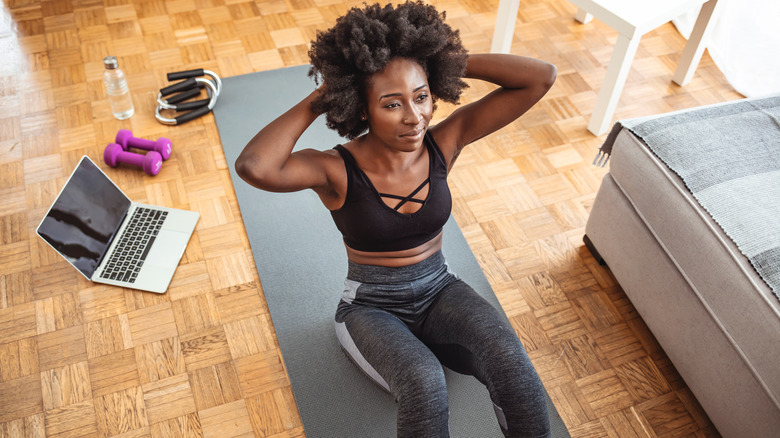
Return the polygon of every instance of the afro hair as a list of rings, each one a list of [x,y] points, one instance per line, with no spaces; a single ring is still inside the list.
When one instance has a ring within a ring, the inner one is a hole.
[[[377,4],[352,9],[338,20],[332,28],[318,32],[309,52],[312,66],[308,74],[318,82],[322,80],[327,86],[324,92],[313,102],[313,110],[326,114],[326,125],[344,137],[354,140],[368,128],[368,122],[360,118],[366,112],[365,91],[367,80],[374,74],[382,71],[392,59],[405,58],[417,62],[427,74],[432,97],[452,103],[458,103],[462,91],[467,85],[462,79],[466,69],[467,52],[463,46],[458,32],[444,22],[446,14],[438,12],[433,6],[417,1],[408,1],[395,7],[389,4],[383,7]]]

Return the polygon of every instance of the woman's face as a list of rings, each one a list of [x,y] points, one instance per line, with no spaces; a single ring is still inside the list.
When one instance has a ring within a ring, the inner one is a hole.
[[[366,89],[367,107],[367,119],[369,126],[368,136],[373,136],[391,148],[404,151],[412,151],[419,148],[433,114],[433,105],[426,74],[420,65],[414,61],[402,58],[397,58],[390,62],[383,71],[375,74],[369,79]]]

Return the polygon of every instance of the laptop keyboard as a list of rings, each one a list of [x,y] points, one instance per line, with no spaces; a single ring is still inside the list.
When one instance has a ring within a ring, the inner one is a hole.
[[[153,243],[167,215],[167,212],[140,207],[135,210],[119,242],[114,249],[105,268],[100,277],[106,279],[134,283]]]

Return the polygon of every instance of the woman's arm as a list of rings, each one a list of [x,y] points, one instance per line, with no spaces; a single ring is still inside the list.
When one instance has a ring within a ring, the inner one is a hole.
[[[289,192],[312,188],[322,188],[328,186],[328,181],[325,163],[329,156],[322,152],[310,149],[291,152],[300,137],[319,115],[312,110],[311,104],[321,91],[320,87],[289,110],[266,126],[249,141],[237,159],[235,165],[238,175],[249,184],[264,190],[276,192]]]
[[[537,59],[505,54],[476,54],[468,56],[466,78],[482,80],[496,84],[500,87],[479,100],[461,107],[432,129],[437,142],[453,149],[455,157],[463,147],[507,125],[522,115],[543,97],[552,86],[556,78],[557,70],[554,65]]]

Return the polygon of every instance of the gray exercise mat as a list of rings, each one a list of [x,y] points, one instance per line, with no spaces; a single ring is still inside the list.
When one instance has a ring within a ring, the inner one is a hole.
[[[264,292],[306,434],[310,438],[376,438],[396,436],[396,406],[393,398],[366,378],[342,353],[335,334],[333,318],[343,289],[347,268],[346,254],[340,235],[327,211],[313,191],[282,194],[267,193],[252,187],[236,176],[234,163],[243,147],[262,127],[297,103],[315,88],[314,82],[307,77],[308,65],[226,78],[214,114]],[[451,411],[450,424],[453,438],[502,437],[486,388],[475,379],[446,370]],[[456,223],[451,217],[445,228],[444,254],[453,270],[500,310],[498,302]],[[324,117],[320,117],[302,136],[297,146],[327,149],[346,141],[325,126]],[[547,397],[554,437],[568,437],[569,433]]]

